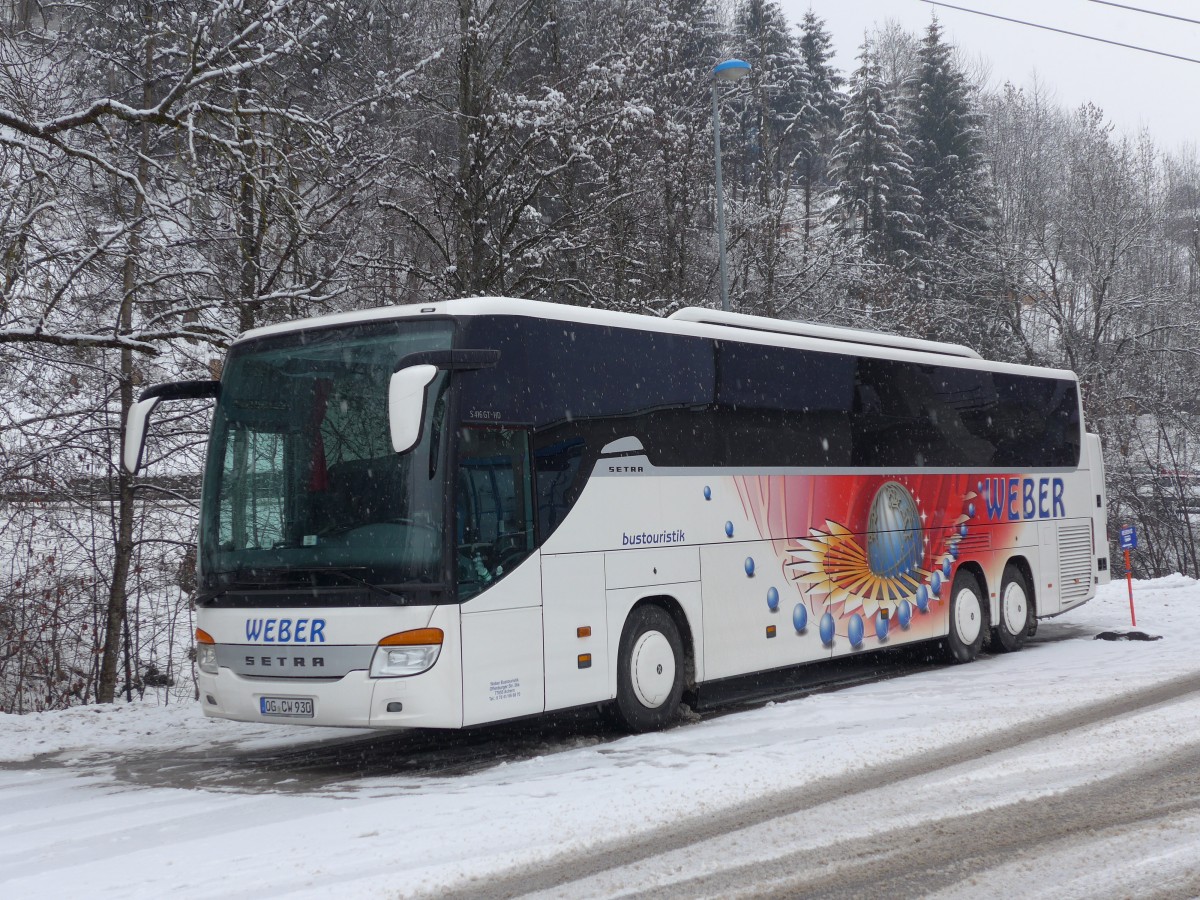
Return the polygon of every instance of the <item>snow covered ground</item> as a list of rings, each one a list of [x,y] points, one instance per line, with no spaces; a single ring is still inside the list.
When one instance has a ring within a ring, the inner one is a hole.
[[[639,863],[582,867],[579,880],[557,880],[546,896],[612,896],[656,886],[689,894],[726,895],[731,884],[747,887],[745,867],[760,864],[764,886],[781,876],[779,862],[805,853],[829,869],[829,855],[905,835],[906,853],[916,853],[924,825],[1001,808],[1032,819],[1069,792],[1138,772],[1148,761],[1194,750],[1200,730],[1200,692],[1186,691],[1116,717],[1099,715],[1041,733],[1038,728],[1076,710],[1157,686],[1181,685],[1200,676],[1200,583],[1179,576],[1135,584],[1139,629],[1164,637],[1154,642],[1092,640],[1098,631],[1130,629],[1125,582],[1110,584],[1089,605],[1041,626],[1039,640],[1019,652],[708,719],[657,734],[556,744],[557,752],[513,759],[463,775],[360,778],[305,791],[285,768],[276,771],[278,784],[250,790],[203,780],[201,788],[149,786],[126,775],[130,759],[171,761],[173,754],[300,747],[347,738],[347,732],[205,721],[194,706],[135,704],[0,718],[0,897],[395,897],[463,891],[487,894],[491,879],[570,865],[617,843],[689,820],[708,824],[687,847],[677,842]],[[980,884],[967,875],[929,885],[948,897],[988,893],[1002,883],[1018,894],[1056,896],[1138,895],[1155,886],[1186,892],[1200,877],[1200,813],[1189,807],[1150,828],[1099,829],[1091,842],[1067,841],[1041,857],[988,863],[996,877]],[[985,765],[956,746],[996,744]],[[737,881],[721,887],[720,872],[737,864]]]

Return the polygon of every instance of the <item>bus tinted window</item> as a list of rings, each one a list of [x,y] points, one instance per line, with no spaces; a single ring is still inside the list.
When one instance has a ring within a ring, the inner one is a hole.
[[[992,446],[972,431],[963,420],[962,409],[973,404],[989,404],[987,380],[975,377],[986,373],[868,358],[860,358],[857,370],[853,465],[867,467],[986,466],[991,464]]]
[[[923,467],[1016,468],[1067,467],[1077,465],[1080,445],[1077,388],[1073,381],[998,373],[945,366],[928,366],[890,360],[862,358],[858,364],[852,462],[855,466],[893,468]]]
[[[604,445],[620,437],[637,436],[653,464],[660,467],[1027,468],[1070,467],[1079,462],[1080,436],[1077,387],[1073,381],[850,355],[551,321],[497,317],[470,322],[467,346],[500,349],[499,368],[469,375],[464,391],[465,420],[532,426],[539,521],[545,534],[565,515]]]
[[[720,465],[797,466],[848,466],[851,462],[851,416],[853,408],[855,359],[849,356],[822,354],[778,347],[723,342],[718,345],[718,384],[714,422],[723,444]]]
[[[468,427],[460,430],[458,438],[458,462],[455,490],[456,514],[457,579],[460,599],[472,596],[512,569],[534,550],[534,527],[530,501],[528,433],[516,429]]]
[[[569,511],[604,446],[620,437],[637,436],[658,466],[719,465],[722,457],[713,450],[711,421],[702,415],[712,404],[715,379],[713,344],[699,338],[536,319],[489,317],[468,322],[464,346],[500,350],[497,368],[463,375],[462,417],[466,422],[523,426],[532,428],[535,496],[541,540],[546,538]]]
[[[713,377],[712,352],[706,342],[669,335],[542,320],[489,319],[472,327],[473,345],[501,350],[500,368],[509,378],[484,377],[471,380],[465,417],[480,411],[480,417],[545,426],[565,420],[596,420],[707,403],[711,396]]]
[[[993,421],[1003,422],[1004,434],[997,438],[997,456],[994,465],[1012,467],[1040,465],[1062,467],[1078,465],[1081,445],[1078,388],[1073,381],[1026,377],[997,373],[994,378],[997,391],[999,416]]]

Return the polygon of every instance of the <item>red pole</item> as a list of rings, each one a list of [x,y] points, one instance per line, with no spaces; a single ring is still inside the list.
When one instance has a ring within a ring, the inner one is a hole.
[[[1130,552],[1127,548],[1124,552],[1124,558],[1127,574],[1127,580],[1132,627],[1136,627],[1136,617],[1135,613],[1132,586],[1132,580]]]

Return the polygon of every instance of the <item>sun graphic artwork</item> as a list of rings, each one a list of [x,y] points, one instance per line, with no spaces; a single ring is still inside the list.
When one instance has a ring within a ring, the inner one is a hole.
[[[916,503],[908,489],[897,481],[887,481],[880,487],[871,503],[864,546],[857,535],[838,523],[827,520],[824,530],[812,528],[807,538],[798,539],[796,547],[788,549],[792,558],[784,564],[792,579],[807,594],[826,594],[838,619],[858,611],[871,618],[882,609],[890,615],[904,599],[913,597],[923,582],[931,578],[933,572],[924,568],[926,553],[921,521]]]

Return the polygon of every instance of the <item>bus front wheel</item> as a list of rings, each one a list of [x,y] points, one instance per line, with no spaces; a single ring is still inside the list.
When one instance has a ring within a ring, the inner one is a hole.
[[[644,732],[662,728],[675,717],[682,693],[683,681],[683,662],[682,641],[674,621],[667,612],[658,606],[648,605],[634,609],[627,620],[622,633],[619,649],[615,714],[620,725],[632,732]]]
[[[1005,567],[998,606],[998,620],[993,631],[993,648],[1005,652],[1013,652],[1020,649],[1031,632],[1031,623],[1034,622],[1032,606],[1029,600],[1030,593],[1025,577],[1016,566],[1010,565]]]
[[[988,630],[986,609],[979,584],[974,575],[968,571],[960,569],[957,573],[952,586],[949,614],[949,633],[947,641],[950,655],[954,661],[966,663],[974,659],[979,653]]]

